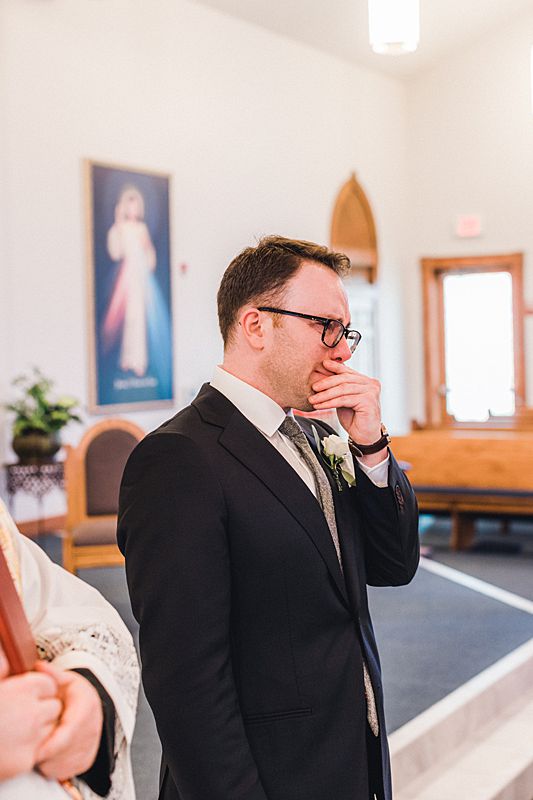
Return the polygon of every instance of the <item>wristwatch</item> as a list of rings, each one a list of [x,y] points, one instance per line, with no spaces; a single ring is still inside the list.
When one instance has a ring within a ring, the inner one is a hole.
[[[355,456],[360,457],[376,453],[380,451],[390,443],[391,438],[384,424],[381,422],[381,438],[374,443],[369,445],[365,445],[354,442],[350,437],[348,441],[350,449]]]

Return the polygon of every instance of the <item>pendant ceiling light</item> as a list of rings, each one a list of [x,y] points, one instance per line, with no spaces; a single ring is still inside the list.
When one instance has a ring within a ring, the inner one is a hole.
[[[416,51],[419,41],[419,0],[369,0],[369,27],[370,43],[374,52],[381,54],[389,54],[394,55]]]

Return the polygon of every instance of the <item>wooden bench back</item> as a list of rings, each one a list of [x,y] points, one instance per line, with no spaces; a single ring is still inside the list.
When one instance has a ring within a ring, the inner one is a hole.
[[[412,468],[407,474],[413,486],[460,487],[486,489],[533,490],[533,432],[489,431],[478,432],[472,431],[433,431],[417,431],[405,436],[393,437],[391,448],[396,458],[410,463]]]

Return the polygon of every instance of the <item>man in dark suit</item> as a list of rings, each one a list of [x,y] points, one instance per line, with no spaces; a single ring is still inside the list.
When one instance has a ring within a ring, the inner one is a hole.
[[[390,800],[391,792],[379,660],[367,604],[366,585],[400,585],[410,582],[418,565],[417,507],[411,487],[388,449],[388,439],[381,422],[379,383],[345,366],[361,336],[350,328],[349,309],[341,278],[349,259],[317,245],[269,236],[236,257],[224,274],[218,295],[219,320],[225,346],[223,364],[190,405],[144,439],[128,460],[121,489],[118,537],[125,559],[133,611],[139,623],[144,687],[155,716],[163,750],[160,798],[169,800]],[[309,411],[334,408],[350,440],[350,449],[320,421],[293,417],[291,409]]]

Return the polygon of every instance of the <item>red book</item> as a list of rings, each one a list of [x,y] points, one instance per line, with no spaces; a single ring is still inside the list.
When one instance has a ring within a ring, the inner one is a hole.
[[[20,599],[7,564],[2,548],[0,546],[0,640],[8,661],[11,675],[18,674],[32,670],[38,658],[35,642]]]

